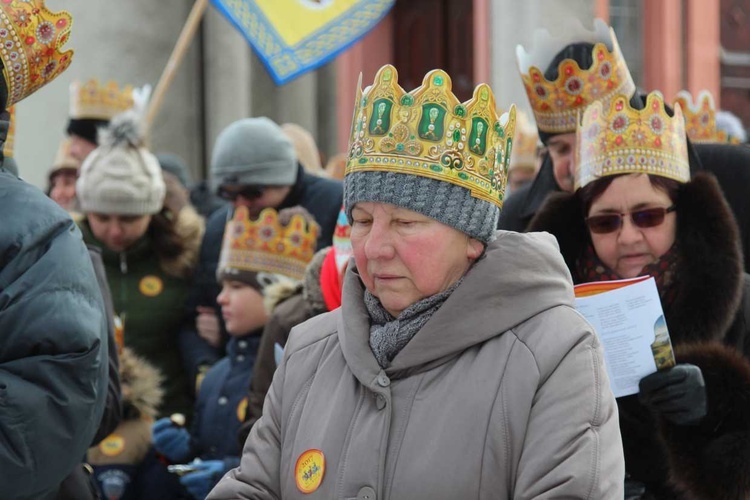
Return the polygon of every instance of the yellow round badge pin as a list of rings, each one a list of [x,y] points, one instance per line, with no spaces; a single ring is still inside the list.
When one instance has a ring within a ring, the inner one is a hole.
[[[163,281],[159,277],[151,275],[147,275],[140,280],[139,285],[139,289],[142,294],[149,297],[154,297],[160,294],[163,290]]]
[[[248,398],[244,397],[239,403],[237,407],[237,412],[236,410],[237,417],[240,422],[244,422],[247,414],[248,402]]]
[[[322,482],[325,471],[325,459],[323,453],[319,450],[313,448],[302,453],[296,462],[295,473],[296,484],[299,490],[303,493],[308,494],[317,490]]]
[[[99,443],[98,449],[105,455],[109,457],[113,457],[118,455],[122,453],[124,449],[125,443],[124,439],[120,436],[116,434],[111,434]]]

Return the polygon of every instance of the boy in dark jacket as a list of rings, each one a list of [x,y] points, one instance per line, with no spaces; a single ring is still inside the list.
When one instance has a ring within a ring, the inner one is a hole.
[[[200,387],[191,433],[174,423],[174,419],[163,418],[153,425],[154,441],[157,450],[173,463],[181,463],[197,457],[201,459],[188,464],[196,470],[182,477],[181,481],[195,498],[204,498],[225,472],[239,465],[241,449],[235,437],[247,411],[247,383],[251,376],[262,332],[268,317],[264,302],[264,291],[269,285],[286,282],[292,285],[303,277],[305,268],[313,256],[319,228],[309,213],[298,207],[277,212],[270,208],[262,211],[257,220],[251,220],[247,209],[241,206],[227,225],[216,277],[223,287],[217,299],[231,339],[227,345],[227,355],[208,371]]]

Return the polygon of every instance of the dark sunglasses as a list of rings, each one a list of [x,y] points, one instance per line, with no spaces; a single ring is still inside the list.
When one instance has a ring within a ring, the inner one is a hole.
[[[240,189],[227,189],[226,187],[220,186],[218,192],[218,196],[226,200],[234,201],[239,195],[248,200],[254,200],[263,196],[265,188],[261,186],[247,186]]]
[[[607,214],[592,216],[585,219],[586,225],[592,233],[599,234],[604,234],[613,232],[619,230],[623,225],[623,217],[629,215],[634,225],[639,228],[649,228],[657,226],[663,223],[667,213],[672,212],[676,210],[676,204],[666,208],[662,207],[645,209],[632,212],[628,214]]]

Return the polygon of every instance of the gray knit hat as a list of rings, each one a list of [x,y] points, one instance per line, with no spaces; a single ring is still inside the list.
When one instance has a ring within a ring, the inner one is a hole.
[[[417,212],[434,219],[486,244],[495,238],[497,223],[503,200],[509,159],[515,125],[515,106],[502,116],[498,116],[491,88],[484,84],[477,86],[470,101],[461,104],[452,93],[450,77],[443,70],[433,70],[425,76],[422,86],[408,93],[398,85],[397,70],[387,64],[376,73],[374,84],[363,91],[358,87],[346,175],[344,179],[344,207],[351,223],[353,206],[360,202],[377,202],[391,204]]]
[[[492,203],[472,197],[468,189],[446,182],[419,176],[392,172],[357,172],[348,174],[344,179],[345,187],[344,203],[347,215],[351,223],[351,211],[356,203],[368,201],[393,204],[419,213],[455,228],[471,237],[486,243],[494,239],[500,210]]]
[[[157,213],[162,209],[165,195],[165,187],[159,162],[144,146],[144,140],[139,114],[132,110],[116,116],[100,136],[100,146],[89,155],[82,165],[76,187],[76,192],[82,212],[110,214],[133,215],[148,215]]]
[[[221,132],[216,141],[212,155],[211,168],[211,185],[214,190],[225,184],[272,186],[288,186],[296,183],[297,173],[297,161],[293,145],[278,125],[267,117],[241,119],[233,123]]]

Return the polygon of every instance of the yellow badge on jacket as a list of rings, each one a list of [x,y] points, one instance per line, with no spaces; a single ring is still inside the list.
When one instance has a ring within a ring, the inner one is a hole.
[[[295,472],[296,485],[301,492],[306,494],[311,493],[317,490],[322,482],[325,471],[325,459],[323,454],[320,450],[314,449],[310,449],[301,454],[296,463]]]
[[[140,292],[144,295],[150,297],[154,297],[160,294],[163,290],[163,281],[159,277],[151,275],[147,275],[140,280],[139,287]]]
[[[106,456],[111,457],[117,456],[123,452],[125,445],[125,440],[120,436],[116,434],[111,434],[99,443],[98,449]]]
[[[247,414],[248,403],[248,399],[249,398],[245,397],[239,402],[237,409],[237,417],[240,422],[244,422]]]

